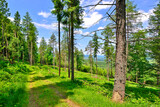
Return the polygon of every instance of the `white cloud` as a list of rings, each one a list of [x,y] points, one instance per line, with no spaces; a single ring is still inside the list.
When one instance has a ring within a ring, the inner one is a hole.
[[[83,33],[82,30],[78,30],[74,31],[74,34],[82,34]]]
[[[90,33],[89,32],[85,32],[85,33],[82,34],[84,35],[89,35]]]
[[[90,27],[95,23],[101,18],[103,17],[101,13],[100,15],[98,12],[94,12],[88,16],[85,16],[84,18],[84,22],[83,26],[86,27]]]
[[[103,27],[99,27],[98,30],[103,29],[105,28]]]
[[[41,24],[36,22],[32,22],[38,27],[39,27],[51,30],[57,30],[58,23],[46,24]]]
[[[13,17],[12,17],[8,17],[13,23],[14,19]]]
[[[38,15],[45,17],[43,18],[47,18],[52,14],[50,13],[49,13],[41,11],[40,13],[39,11]]]
[[[152,16],[153,14],[154,9],[150,9],[148,12],[142,11],[144,10],[139,10],[139,12],[143,15],[140,15],[139,21],[140,19],[143,23],[148,21],[151,14]]]

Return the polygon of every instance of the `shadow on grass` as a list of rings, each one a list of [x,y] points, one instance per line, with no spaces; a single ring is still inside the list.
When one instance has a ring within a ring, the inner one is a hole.
[[[35,105],[44,106],[55,106],[60,103],[62,103],[62,100],[67,100],[69,95],[70,96],[74,95],[75,94],[71,91],[76,88],[81,88],[82,86],[82,82],[77,80],[73,81],[67,80],[65,81],[63,81],[51,84],[50,83],[46,85],[39,86],[37,87],[31,88],[30,93],[30,102],[29,100],[30,104],[28,105],[32,105],[37,106]],[[52,75],[54,76],[37,77],[34,78],[34,81],[39,80],[45,80],[50,78],[54,78],[58,76]],[[62,77],[57,77],[60,78]]]
[[[158,94],[159,90],[157,89],[148,88],[146,87],[147,88],[142,88],[137,85],[137,87],[134,87],[126,85],[126,96],[128,99],[126,100],[132,100],[132,98],[138,99],[137,100],[142,98],[149,101],[149,102],[154,103],[155,103],[157,99],[155,97],[159,98],[157,97],[159,97],[159,92]],[[102,87],[102,89],[104,88],[108,90],[102,94],[105,96],[111,97],[112,95],[114,84],[106,81],[106,82],[102,84],[98,82],[94,81],[89,78],[85,78],[87,77],[83,78],[76,78],[79,80],[83,80],[83,82],[87,82],[91,85],[95,85],[99,87]],[[112,83],[114,80],[111,80]]]

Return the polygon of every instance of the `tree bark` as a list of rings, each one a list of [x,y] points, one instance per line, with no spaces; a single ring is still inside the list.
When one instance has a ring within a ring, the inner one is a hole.
[[[160,80],[160,71],[157,71],[157,85],[160,85],[159,78]]]
[[[71,43],[70,36],[70,22],[69,24],[69,31],[68,44],[68,78],[70,78],[70,59],[71,51],[70,53],[71,48],[71,44],[70,41]]]
[[[3,21],[2,23],[2,40],[3,38],[2,44],[4,48],[4,30]],[[3,61],[4,59],[5,55],[5,51],[3,47]]]
[[[60,43],[60,21],[58,21],[58,33],[59,39],[58,37],[59,45],[59,75],[60,77],[61,67],[61,56]]]
[[[108,56],[106,63],[107,61],[107,79],[109,82],[109,58]]]
[[[136,83],[138,83],[138,71],[136,71]]]
[[[111,59],[111,78],[113,78],[113,74],[112,65],[112,57]]]
[[[32,46],[33,48],[32,44],[32,40],[31,42],[31,53],[30,64],[32,67]]]
[[[98,76],[97,64],[97,55],[96,58],[96,73]]]
[[[71,80],[74,81],[74,32],[73,19],[73,10],[71,13],[71,65],[72,73]],[[73,0],[72,0],[73,2],[75,1]],[[73,4],[72,5],[73,7]]]
[[[53,66],[55,70],[55,66],[54,57],[54,42],[53,45]]]
[[[125,90],[126,76],[125,72],[126,66],[126,21],[125,4],[125,0],[116,0],[116,54],[115,71],[115,75],[114,86],[112,100],[118,102],[123,102],[125,94]]]

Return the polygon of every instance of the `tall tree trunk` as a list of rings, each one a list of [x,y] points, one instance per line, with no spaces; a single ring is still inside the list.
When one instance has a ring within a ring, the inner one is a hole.
[[[126,16],[127,18],[126,22],[127,20],[126,24],[127,22],[127,27],[126,32],[127,30],[127,36],[126,49],[126,70],[125,68],[126,71],[125,72],[127,73],[127,65],[128,61],[127,63],[129,48],[128,50],[129,41],[128,43],[129,39],[129,30],[128,21],[129,23],[128,19],[128,15]],[[127,13],[126,12],[126,14],[127,14]]]
[[[18,64],[19,62],[19,42],[18,44]],[[18,39],[19,41],[19,37],[18,35]]]
[[[90,50],[90,62],[91,62],[90,66],[91,70],[91,75],[92,73],[92,54]]]
[[[114,86],[112,100],[118,102],[123,102],[125,94],[125,90],[126,76],[125,72],[126,66],[126,19],[125,4],[125,0],[116,0],[116,54],[115,71],[115,75]]]
[[[74,78],[74,31],[73,18],[73,10],[71,13],[71,68],[72,72],[71,79],[73,82]],[[75,1],[73,0],[72,0],[73,2]],[[73,4],[72,5],[73,7]]]
[[[59,39],[58,37],[59,45],[59,75],[60,77],[61,67],[61,56],[60,43],[60,21],[58,21],[58,35]]]
[[[70,22],[69,24],[69,31],[68,44],[68,78],[70,78],[70,59],[71,51],[70,53],[71,48],[71,44],[70,35]]]
[[[160,77],[160,71],[157,71],[157,85],[160,85],[160,81],[159,83]]]
[[[113,78],[113,74],[112,63],[112,57],[111,59],[111,78]]]
[[[4,26],[2,21],[2,37],[3,39],[2,44],[4,48]],[[4,59],[5,55],[5,51],[3,47],[3,61]]]
[[[97,55],[96,58],[96,73],[98,76],[97,64]]]
[[[9,57],[8,55],[7,46],[8,48],[8,43],[7,36],[5,36],[6,44],[6,57],[8,58]]]
[[[32,45],[32,40],[31,43],[31,53],[30,64],[32,67],[32,59],[33,55],[32,54],[32,50],[33,46]]]
[[[107,78],[109,82],[109,56],[107,59]]]
[[[138,83],[138,71],[136,71],[136,83]]]
[[[53,66],[55,70],[55,66],[54,55],[54,42],[53,45]]]

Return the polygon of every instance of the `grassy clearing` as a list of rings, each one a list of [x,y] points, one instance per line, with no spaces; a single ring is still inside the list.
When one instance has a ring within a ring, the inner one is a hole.
[[[11,107],[11,106],[28,107],[26,106],[32,107],[39,106],[44,107],[49,107],[53,106],[60,107],[136,107],[134,106],[143,107],[160,107],[160,100],[158,96],[158,87],[148,86],[144,88],[140,87],[138,84],[131,82],[127,81],[126,86],[126,96],[124,104],[115,103],[110,100],[112,96],[113,84],[114,83],[113,79],[107,81],[106,77],[93,74],[76,71],[75,74],[75,80],[73,83],[67,76],[67,72],[63,71],[63,68],[61,73],[61,77],[58,76],[58,68],[54,69],[50,66],[30,66],[26,64],[19,65],[13,65],[15,66],[8,65],[0,70],[1,75],[0,92],[0,106],[4,106]],[[7,72],[12,77],[7,77],[8,74],[2,74]],[[15,72],[15,73],[11,75],[11,72]],[[3,78],[2,75],[6,75]]]

